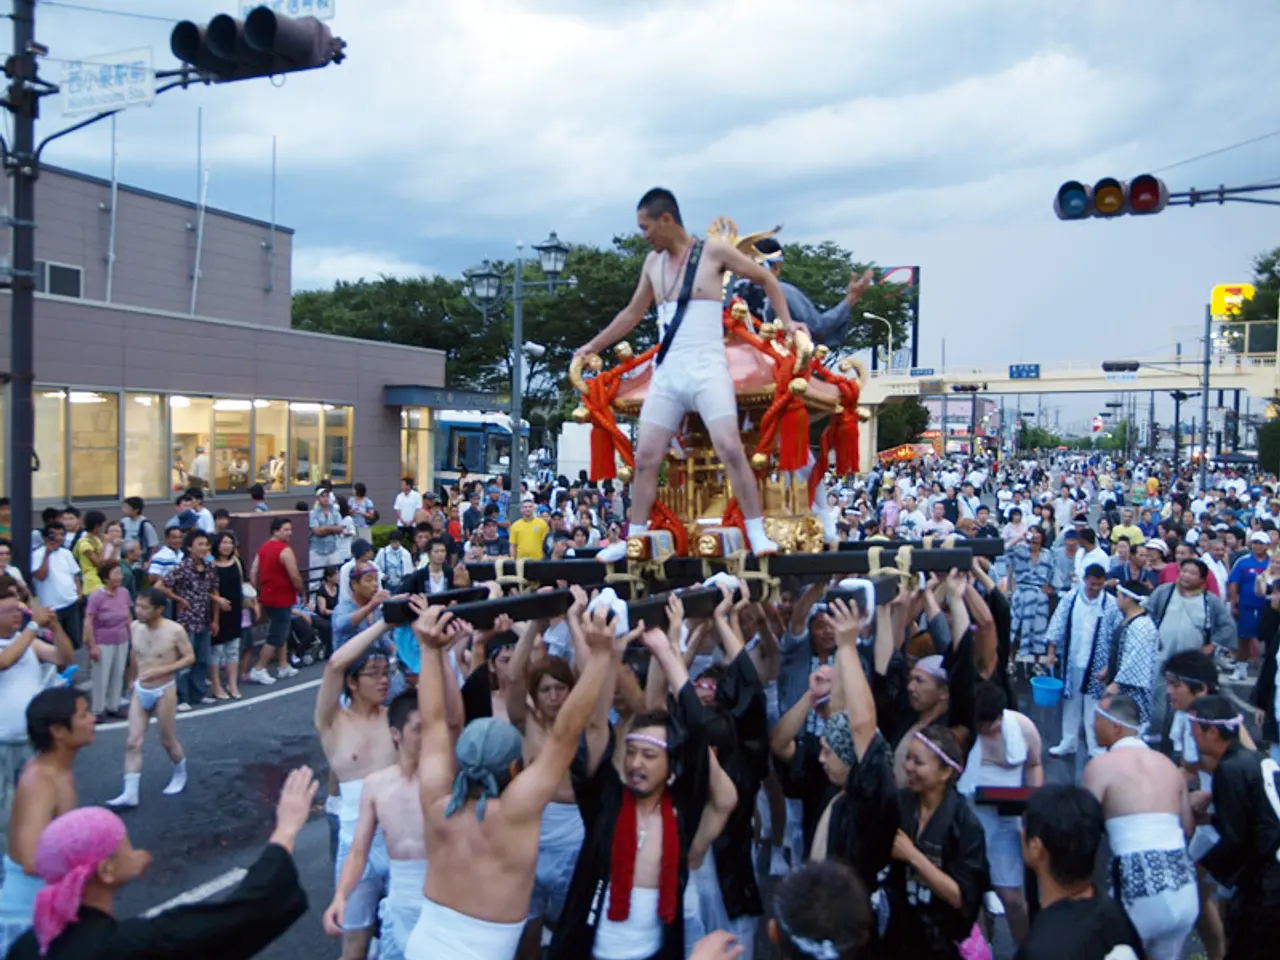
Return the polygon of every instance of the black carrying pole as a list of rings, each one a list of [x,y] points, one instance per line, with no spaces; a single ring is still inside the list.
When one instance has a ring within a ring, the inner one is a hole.
[[[909,546],[914,550],[934,550],[942,548],[942,541],[947,538],[935,537],[927,546],[923,540],[864,540],[852,542],[843,542],[838,546],[841,552],[864,552],[874,547],[889,548],[896,548],[904,545]],[[970,550],[975,557],[992,558],[1002,556],[1005,551],[1003,539],[995,537],[982,537],[968,538],[957,536],[954,547]]]
[[[13,179],[11,305],[7,489],[11,505],[12,562],[30,579],[32,498],[34,455],[34,421],[33,398],[34,364],[33,333],[35,280],[34,221],[35,182],[39,174],[35,146],[35,123],[38,113],[38,93],[32,83],[36,75],[36,58],[33,49],[36,0],[13,0],[13,52],[9,64],[10,80],[7,106],[13,115],[14,135],[13,149],[4,155],[7,172]]]

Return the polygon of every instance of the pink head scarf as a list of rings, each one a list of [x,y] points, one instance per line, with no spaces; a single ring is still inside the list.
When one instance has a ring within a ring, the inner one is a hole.
[[[41,955],[45,955],[50,945],[78,916],[83,889],[88,879],[116,850],[126,835],[125,825],[117,815],[102,807],[84,807],[73,810],[54,819],[41,834],[36,854],[36,871],[47,884],[36,896],[33,925]]]

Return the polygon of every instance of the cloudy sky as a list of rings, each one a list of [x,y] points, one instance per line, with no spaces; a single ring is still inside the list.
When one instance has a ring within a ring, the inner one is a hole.
[[[1181,161],[1277,130],[1279,5],[1265,0],[749,0],[338,0],[332,28],[349,42],[347,62],[311,74],[170,93],[120,120],[122,180],[192,199],[197,191],[196,113],[202,107],[211,204],[264,219],[269,214],[271,137],[280,144],[279,221],[296,228],[295,290],[384,273],[456,272],[482,258],[510,256],[515,241],[538,242],[552,228],[567,240],[602,243],[633,226],[634,200],[652,184],[671,187],[696,228],[724,213],[749,230],[784,222],[788,240],[837,240],[862,260],[922,266],[922,363],[938,363],[944,337],[949,364],[1047,363],[1171,352],[1173,341],[1195,339],[1211,285],[1247,279],[1252,255],[1280,243],[1280,210],[1239,204],[1107,222],[1059,223],[1051,199],[1062,181],[1161,172],[1173,190],[1280,178],[1280,135],[1189,164]],[[158,67],[173,64],[167,40],[174,19],[235,11],[237,0],[73,0],[40,4],[38,35],[60,59],[152,45]],[[104,175],[110,168],[106,126],[64,139],[45,154],[48,161]],[[1055,399],[1067,420],[1091,414],[1097,401]],[[63,122],[52,102],[41,125],[49,133]],[[111,15],[71,9],[72,5],[111,8]]]

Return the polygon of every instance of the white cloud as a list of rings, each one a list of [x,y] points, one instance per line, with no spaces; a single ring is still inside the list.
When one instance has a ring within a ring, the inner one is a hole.
[[[295,291],[330,287],[337,281],[375,280],[382,276],[402,278],[428,276],[436,272],[425,265],[409,262],[393,254],[345,247],[299,246],[293,251],[293,287]]]

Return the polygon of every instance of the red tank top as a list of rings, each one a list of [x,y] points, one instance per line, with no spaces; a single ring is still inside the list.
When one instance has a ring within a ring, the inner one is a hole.
[[[278,608],[291,607],[297,602],[297,595],[284,564],[280,561],[280,555],[290,546],[286,542],[271,538],[258,549],[258,561],[260,585],[259,600],[265,606]]]

